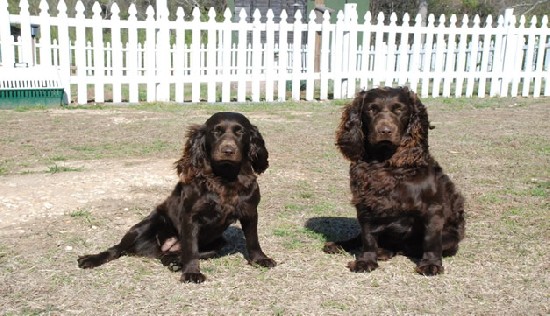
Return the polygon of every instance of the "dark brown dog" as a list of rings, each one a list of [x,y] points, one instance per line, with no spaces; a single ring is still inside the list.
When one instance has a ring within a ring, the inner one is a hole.
[[[82,268],[93,268],[125,255],[132,255],[159,258],[165,264],[182,270],[181,281],[199,283],[205,281],[206,277],[200,272],[199,259],[213,256],[225,243],[222,235],[229,225],[239,219],[245,237],[249,263],[270,268],[276,265],[275,261],[267,257],[262,250],[258,241],[257,226],[258,217],[257,207],[261,197],[256,177],[268,168],[268,153],[261,135],[257,128],[242,114],[230,112],[219,112],[209,118],[204,125],[189,127],[183,155],[176,163],[177,171],[180,179],[170,196],[147,217],[128,231],[119,243],[101,253],[79,257],[78,266]]]
[[[351,161],[350,170],[350,184],[352,195],[352,203],[356,208],[358,221],[361,228],[360,235],[350,240],[325,244],[324,251],[331,253],[363,246],[355,261],[350,262],[349,267],[352,272],[370,272],[378,267],[377,261],[392,258],[397,252],[419,259],[416,271],[425,275],[435,275],[443,272],[442,256],[453,255],[458,251],[458,242],[464,238],[464,200],[451,181],[428,151],[428,115],[425,107],[414,93],[405,88],[380,88],[360,92],[351,104],[344,108],[340,125],[336,133],[336,145],[344,156]]]

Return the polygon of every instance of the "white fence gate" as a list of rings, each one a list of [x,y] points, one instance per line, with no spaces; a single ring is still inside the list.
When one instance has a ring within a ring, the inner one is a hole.
[[[42,0],[39,15],[30,15],[27,0],[20,0],[20,14],[9,14],[7,0],[0,0],[0,77],[4,76],[2,69],[25,65],[58,66],[68,99],[77,104],[92,102],[136,103],[141,101],[210,102],[336,99],[353,97],[358,90],[379,86],[408,85],[423,97],[476,96],[550,96],[550,35],[547,16],[527,22],[522,15],[518,22],[510,9],[495,22],[490,15],[483,23],[478,16],[470,20],[466,15],[458,27],[455,14],[447,21],[444,15],[437,20],[430,14],[427,26],[421,26],[419,15],[413,21],[405,14],[399,23],[396,15],[392,14],[387,25],[381,13],[374,22],[368,11],[362,24],[358,24],[356,4],[348,4],[344,11],[338,12],[336,22],[331,24],[329,14],[325,11],[320,23],[315,21],[315,12],[311,12],[303,24],[300,11],[296,12],[294,23],[288,24],[286,12],[282,11],[280,23],[274,23],[272,11],[268,11],[265,22],[261,22],[259,11],[253,12],[253,22],[247,22],[244,10],[235,18],[227,9],[224,22],[216,22],[213,8],[202,20],[197,7],[187,19],[180,7],[175,20],[169,20],[166,6],[156,11],[150,6],[145,20],[138,20],[135,6],[131,5],[124,20],[120,19],[120,10],[115,2],[110,9],[111,17],[107,20],[102,18],[100,4],[95,2],[90,19],[86,17],[83,3],[77,2],[74,16],[69,17],[64,0],[59,1],[57,16],[50,16],[47,2]],[[10,26],[20,26],[21,37],[11,35]],[[31,26],[40,30],[40,36],[31,36]]]

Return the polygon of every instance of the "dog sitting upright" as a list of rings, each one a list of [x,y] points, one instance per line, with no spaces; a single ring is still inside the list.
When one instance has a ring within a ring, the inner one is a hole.
[[[416,272],[426,275],[435,275],[443,272],[442,257],[453,255],[457,252],[459,242],[464,238],[464,199],[455,186],[428,151],[428,134],[429,124],[427,111],[415,93],[405,88],[380,88],[360,92],[351,104],[344,107],[340,124],[336,133],[336,144],[344,157],[350,160],[350,187],[361,233],[351,240],[326,243],[324,250],[329,253],[360,247],[360,252],[355,261],[348,263],[352,272],[370,272],[378,267],[378,260],[389,259],[398,252],[419,259]]]
[[[260,200],[260,193],[256,177],[268,168],[268,153],[261,135],[257,128],[242,114],[231,112],[220,112],[211,116],[204,124],[189,127],[183,155],[175,164],[180,178],[171,195],[153,211],[150,215],[134,226],[122,237],[120,243],[100,253],[78,257],[78,266],[82,268],[93,268],[125,255],[130,255],[160,258],[163,264],[182,268],[181,282],[202,283],[206,278],[200,271],[198,259],[212,257],[225,243],[222,234],[235,221],[240,221],[245,238],[249,263],[269,268],[274,267],[277,263],[265,255],[259,244],[257,229],[258,220],[257,207]]]

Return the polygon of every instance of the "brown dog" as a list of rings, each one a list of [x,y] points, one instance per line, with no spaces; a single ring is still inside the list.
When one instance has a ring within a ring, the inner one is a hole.
[[[352,195],[352,204],[356,207],[361,233],[351,240],[325,244],[324,251],[330,253],[362,247],[355,261],[349,263],[349,269],[354,272],[370,272],[378,267],[377,261],[391,258],[396,252],[420,259],[416,269],[420,274],[435,275],[443,272],[442,256],[453,255],[458,251],[458,243],[464,238],[464,200],[451,181],[428,151],[428,115],[425,107],[414,93],[405,88],[381,88],[360,92],[350,105],[344,108],[341,121],[336,133],[336,143],[342,154],[350,161],[350,184]]]
[[[260,200],[260,193],[256,177],[268,168],[268,153],[261,135],[257,128],[242,114],[230,112],[220,112],[213,115],[202,125],[189,127],[183,155],[176,163],[177,171],[180,179],[170,196],[147,217],[133,227],[124,235],[119,244],[115,245],[101,253],[78,257],[78,266],[82,268],[93,268],[125,255],[132,255],[159,258],[165,264],[182,271],[181,281],[199,283],[205,281],[206,277],[200,272],[199,259],[213,256],[225,243],[222,235],[229,225],[239,219],[245,236],[249,263],[269,268],[274,267],[277,263],[265,255],[259,244],[257,230],[257,207]]]

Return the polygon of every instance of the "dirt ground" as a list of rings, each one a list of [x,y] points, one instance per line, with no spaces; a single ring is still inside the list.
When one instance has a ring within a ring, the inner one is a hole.
[[[550,315],[550,167],[550,99],[427,99],[431,122],[436,128],[430,132],[430,150],[466,197],[467,236],[456,256],[444,259],[445,274],[431,278],[414,274],[414,262],[401,255],[381,264],[379,269],[369,274],[351,274],[345,265],[353,258],[351,254],[328,255],[320,251],[325,240],[345,238],[357,232],[349,191],[348,165],[334,147],[334,132],[340,117],[340,104],[324,103],[273,104],[229,106],[149,106],[90,109],[0,110],[0,315],[183,315],[188,314],[211,315],[378,315],[421,314]],[[203,284],[180,284],[178,273],[172,273],[155,260],[125,257],[93,270],[80,270],[75,263],[78,255],[100,251],[116,243],[129,227],[151,211],[170,191],[177,180],[172,164],[180,154],[186,126],[201,122],[218,110],[242,111],[262,132],[270,153],[270,167],[259,179],[262,195],[260,207],[260,241],[266,253],[279,263],[272,271],[248,266],[243,256],[244,238],[238,224],[225,232],[229,243],[217,258],[201,261],[201,268],[209,279]]]

